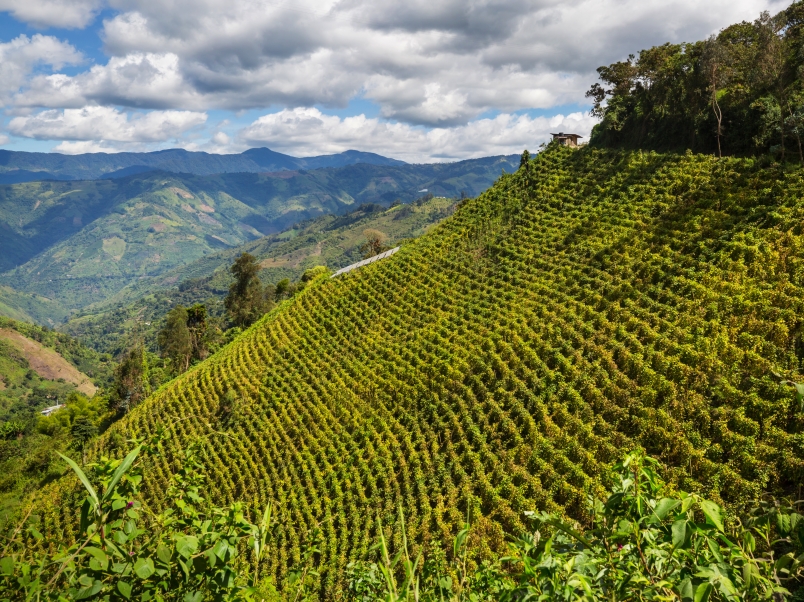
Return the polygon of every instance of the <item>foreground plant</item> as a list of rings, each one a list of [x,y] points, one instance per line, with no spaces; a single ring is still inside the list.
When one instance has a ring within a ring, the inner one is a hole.
[[[92,479],[71,459],[62,456],[81,481],[87,493],[81,512],[81,523],[76,543],[60,546],[54,555],[40,551],[36,543],[44,538],[27,517],[5,542],[0,560],[0,600],[181,600],[188,602],[207,600],[252,600],[260,590],[256,574],[250,575],[242,553],[247,543],[252,549],[258,564],[268,547],[267,535],[271,524],[271,508],[267,507],[260,524],[252,524],[246,517],[241,502],[220,508],[209,505],[202,495],[205,480],[200,459],[201,443],[195,443],[186,449],[182,464],[166,494],[166,511],[151,515],[138,500],[143,458],[157,453],[158,438],[146,444],[140,442],[122,461],[105,458],[89,467]]]
[[[679,493],[660,497],[666,488],[656,472],[657,461],[635,451],[614,467],[615,485],[607,501],[592,500],[593,527],[585,532],[548,513],[531,514],[538,527],[550,529],[554,534],[546,538],[539,529],[512,542],[512,556],[504,560],[516,567],[516,584],[503,596],[504,600],[540,599],[559,600],[686,600],[697,602],[709,600],[781,600],[791,595],[788,586],[800,583],[804,558],[804,519],[793,503],[763,502],[743,521],[734,520],[727,524],[723,509],[715,503],[694,494]]]
[[[379,564],[350,565],[350,592],[358,600],[471,602],[490,601],[606,602],[640,600],[697,602],[751,600],[789,600],[804,576],[804,518],[798,509],[802,502],[761,501],[746,519],[728,521],[720,505],[692,493],[668,493],[657,472],[658,462],[635,451],[611,469],[615,484],[606,501],[591,499],[592,527],[585,530],[552,513],[527,513],[537,528],[510,541],[510,554],[467,575],[466,566],[468,529],[462,530],[455,539],[451,562],[410,561],[406,538],[396,557],[392,557],[381,534]],[[402,577],[402,588],[396,584],[395,572]]]

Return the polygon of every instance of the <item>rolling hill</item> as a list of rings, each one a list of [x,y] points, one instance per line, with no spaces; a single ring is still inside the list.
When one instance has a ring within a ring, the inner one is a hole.
[[[155,393],[100,440],[94,453],[115,451],[116,442],[166,427],[171,433],[145,487],[156,504],[183,446],[203,437],[212,497],[247,500],[255,511],[270,499],[277,503],[279,527],[267,567],[283,584],[309,530],[318,523],[323,531],[321,594],[329,600],[338,596],[349,561],[366,557],[375,538],[375,518],[390,526],[402,505],[412,541],[450,540],[471,508],[480,547],[504,548],[504,534],[521,532],[525,510],[552,508],[584,521],[587,493],[602,491],[601,473],[626,450],[641,445],[665,465],[663,471],[678,488],[702,492],[735,508],[765,492],[799,494],[804,475],[804,414],[774,372],[802,379],[802,317],[804,306],[804,173],[743,159],[551,148],[515,174],[503,176],[488,193],[462,203],[453,216],[390,258],[337,278],[321,277],[269,314],[223,350]],[[78,522],[63,509],[80,498],[77,481],[55,486],[42,518],[46,527],[59,532]]]
[[[297,222],[322,215],[346,213],[364,203],[391,204],[394,200],[413,201],[425,192],[452,197],[478,194],[489,187],[502,170],[513,171],[517,157],[493,157],[450,164],[388,166],[359,164],[336,168],[258,174],[242,173],[201,176],[149,172],[118,179],[75,182],[34,182],[0,187],[0,271],[0,284],[45,300],[28,313],[40,319],[50,301],[60,306],[44,319],[53,324],[69,312],[109,298],[132,282],[159,276],[221,249],[234,247],[267,234],[281,232]]]
[[[241,253],[248,252],[261,260],[263,268],[258,275],[263,283],[276,283],[285,278],[296,282],[306,269],[322,265],[333,271],[362,259],[360,247],[365,241],[364,230],[370,229],[378,230],[387,236],[389,246],[424,234],[427,229],[451,214],[457,201],[440,197],[424,197],[411,203],[388,208],[374,204],[361,205],[357,210],[339,216],[327,215],[297,224],[293,229],[211,254],[168,272],[160,277],[134,282],[107,300],[85,307],[58,328],[98,351],[117,355],[134,345],[134,340],[144,340],[152,351],[157,352],[156,334],[164,324],[165,316],[177,304],[188,306],[203,302],[211,316],[221,316],[224,312],[223,301],[232,280],[228,269]]]

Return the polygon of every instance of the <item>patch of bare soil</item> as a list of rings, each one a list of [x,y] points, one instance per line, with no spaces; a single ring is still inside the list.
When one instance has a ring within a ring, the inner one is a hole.
[[[172,187],[168,189],[173,192],[178,196],[185,199],[192,199],[195,197],[190,193],[182,189],[176,187]]]
[[[45,347],[39,343],[28,338],[16,331],[9,329],[0,329],[0,337],[8,341],[20,350],[27,360],[30,366],[41,378],[49,380],[56,380],[60,378],[75,385],[79,392],[91,397],[95,394],[97,389],[87,376],[72,365],[55,351]]]

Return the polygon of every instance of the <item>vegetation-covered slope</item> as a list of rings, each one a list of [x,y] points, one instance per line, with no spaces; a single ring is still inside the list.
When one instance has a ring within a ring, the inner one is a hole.
[[[386,236],[385,243],[393,247],[403,240],[419,236],[435,223],[450,215],[458,201],[441,197],[423,198],[412,203],[388,208],[374,204],[364,205],[352,212],[339,216],[327,215],[298,224],[293,229],[208,255],[192,263],[173,270],[160,277],[136,282],[126,287],[112,298],[86,308],[58,328],[99,351],[117,355],[133,346],[135,340],[144,340],[150,350],[157,352],[156,334],[164,324],[167,313],[178,303],[188,307],[196,303],[204,303],[210,316],[220,316],[224,313],[223,300],[229,289],[232,278],[229,268],[241,253],[249,253],[260,259],[263,267],[259,275],[262,282],[274,284],[286,278],[296,282],[308,268],[323,265],[333,271],[363,259],[360,248],[366,241],[365,230],[377,230]]]
[[[49,316],[54,321],[65,313],[106,299],[136,280],[158,276],[223,248],[234,247],[267,234],[283,231],[296,222],[326,214],[342,214],[364,203],[377,202],[389,205],[395,200],[410,201],[421,196],[422,188],[447,197],[478,194],[489,187],[502,170],[514,170],[515,157],[494,157],[451,164],[386,166],[359,164],[344,167],[303,172],[287,171],[271,174],[240,173],[199,176],[152,173],[107,181],[67,182],[39,182],[0,187],[0,271],[7,270],[0,278],[0,282],[19,291],[56,300],[62,309]]]
[[[559,509],[585,520],[587,491],[601,491],[604,467],[640,444],[665,463],[670,478],[681,488],[705,492],[734,506],[769,490],[796,493],[804,476],[804,417],[792,393],[771,371],[796,379],[802,372],[801,318],[804,301],[804,174],[737,159],[551,148],[515,174],[503,176],[490,191],[463,204],[451,218],[392,257],[338,278],[319,280],[273,311],[228,347],[156,393],[110,431],[103,444],[110,447],[120,434],[143,435],[162,426],[171,429],[166,456],[154,468],[155,478],[145,485],[158,500],[183,446],[204,436],[212,496],[250,500],[256,509],[270,499],[283,511],[269,569],[281,577],[299,557],[301,541],[314,523],[322,524],[323,594],[334,596],[350,560],[368,555],[376,518],[391,525],[401,503],[413,539],[450,538],[470,507],[477,518],[475,532],[489,546],[502,546],[503,532],[520,533],[526,509]],[[64,529],[73,519],[52,508],[44,514],[49,528]]]

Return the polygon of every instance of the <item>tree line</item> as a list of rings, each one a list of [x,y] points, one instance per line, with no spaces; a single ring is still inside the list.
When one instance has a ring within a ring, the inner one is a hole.
[[[602,120],[593,130],[590,143],[597,146],[673,150],[689,149],[699,152],[744,156],[772,154],[783,161],[794,159],[804,163],[801,137],[804,129],[804,2],[798,1],[774,16],[764,11],[754,22],[737,23],[704,41],[656,46],[597,70],[601,81],[593,85],[586,95],[594,102],[592,113]]]
[[[177,305],[166,315],[164,324],[157,336],[159,355],[150,353],[142,342],[137,343],[124,354],[118,367],[110,398],[110,407],[120,413],[125,413],[150,395],[159,385],[185,372],[193,365],[203,360],[234,338],[285,299],[292,297],[311,280],[326,270],[323,266],[307,270],[297,283],[285,278],[274,284],[263,284],[259,276],[261,267],[257,257],[243,252],[228,269],[233,278],[224,302],[226,313],[223,319],[210,317],[205,304],[198,303],[188,307]],[[364,247],[385,249],[377,238],[370,238]]]

